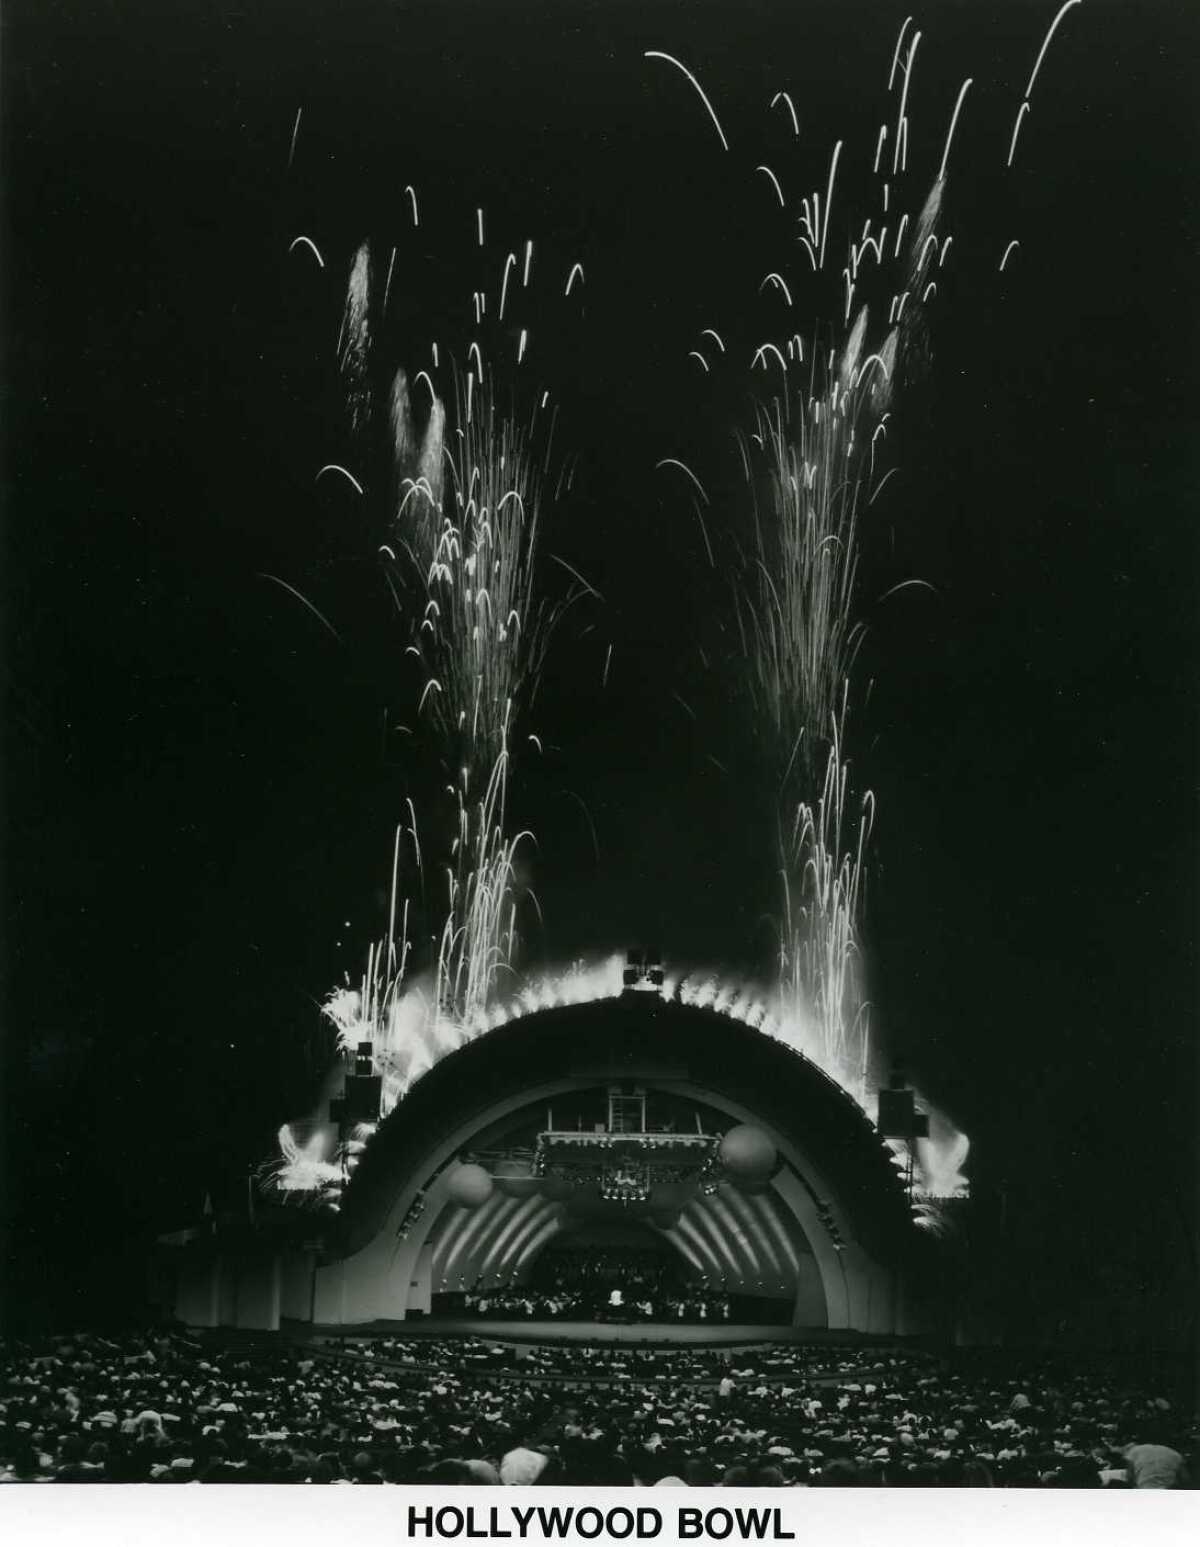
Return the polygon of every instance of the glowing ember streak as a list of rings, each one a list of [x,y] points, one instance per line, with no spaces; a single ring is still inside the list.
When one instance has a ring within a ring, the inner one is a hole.
[[[324,465],[316,475],[317,480],[326,473],[333,472],[340,474],[350,483],[360,496],[365,493],[362,485],[343,465],[330,463]]]
[[[1082,3],[1082,0],[1066,0],[1052,22],[1046,34],[1038,54],[1026,88],[1025,96],[1027,100],[1031,95],[1035,82],[1051,40],[1068,11],[1075,6]]]
[[[702,100],[722,143],[724,149],[728,152],[729,145],[723,130],[711,103],[694,75],[679,60],[668,54],[658,51],[647,51],[644,56],[648,59],[652,58],[661,59],[675,66],[686,77]]]
[[[821,241],[818,267],[823,268],[824,262],[834,182],[839,158],[842,147],[842,141],[838,141],[836,145],[832,156],[827,186],[825,211],[821,234]]]
[[[904,66],[903,81],[897,118],[895,148],[893,158],[893,176],[900,168],[900,159],[905,121],[905,111],[916,49],[923,35],[918,30],[914,35],[910,45],[906,62]]]
[[[880,160],[884,144],[887,138],[888,130],[887,123],[880,125],[877,141],[872,172],[878,173]],[[887,187],[885,183],[885,211],[886,209]]]
[[[714,555],[706,523],[701,508],[693,500],[693,509],[700,527],[709,563],[711,568],[716,568]]]
[[[726,352],[725,345],[720,335],[712,328],[706,328],[702,330],[701,337],[711,337],[723,354]]]
[[[356,253],[348,281],[339,345],[340,367],[346,382],[346,393],[352,428],[357,432],[365,430],[371,419],[371,395],[368,377],[368,360],[371,340],[370,325],[370,250],[367,243],[363,243]]]
[[[668,466],[677,467],[692,482],[706,504],[710,503],[702,484],[693,471],[684,463],[678,459],[669,457],[661,459],[656,465],[656,470]]]
[[[556,554],[547,555],[574,578],[580,587],[580,594],[590,595],[598,600],[602,600],[599,592],[591,585],[585,579],[573,566]]]
[[[515,266],[516,262],[515,254],[509,253],[505,261],[502,279],[498,318],[502,321],[504,317],[507,295],[508,276],[511,268]]]
[[[419,227],[419,216],[416,192],[412,185],[407,185],[404,191],[410,201],[412,218],[414,227]]]
[[[937,179],[912,230],[905,214],[893,245],[885,228],[873,237],[868,219],[843,271],[846,334],[839,345],[814,349],[813,381],[806,395],[781,393],[770,409],[760,409],[754,430],[739,440],[746,477],[754,485],[758,549],[739,600],[738,616],[758,726],[773,765],[780,836],[781,915],[779,921],[780,1019],[803,1018],[805,1050],[863,1103],[872,1068],[870,1016],[859,961],[863,878],[874,810],[871,794],[852,798],[843,748],[851,672],[863,632],[854,615],[858,568],[857,516],[861,481],[871,476],[901,353],[916,329],[917,297],[936,293],[920,278],[939,246],[936,230],[944,183]],[[867,308],[854,308],[855,277],[869,247],[877,262],[903,262],[904,280],[891,304],[895,327],[869,352]],[[814,270],[824,266],[840,141],[824,192],[802,200],[800,241]],[[729,998],[689,989],[695,1001],[728,1011]],[[905,86],[910,73],[919,32],[906,44]],[[769,352],[784,365],[773,345],[763,344],[752,362],[766,365]],[[897,165],[904,155],[904,115],[897,128]],[[789,353],[803,357],[803,343],[798,334],[788,344]]]
[[[791,293],[781,275],[774,271],[766,275],[759,288],[761,292],[769,283],[775,285],[782,293],[789,308],[793,305]]]
[[[903,21],[896,43],[887,87],[889,91],[893,88],[896,70],[899,62],[900,54],[908,27],[912,24],[914,18],[910,16]]]
[[[697,360],[706,374],[710,374],[710,368],[706,359],[698,350],[692,350],[688,352],[688,358],[693,358]]]
[[[768,341],[761,345],[755,353],[752,360],[752,368],[761,361],[764,369],[768,368],[766,358],[767,352],[773,353],[781,369],[786,375],[787,367],[786,361],[776,345]]]
[[[533,253],[533,244],[532,240],[527,240],[525,246],[523,276],[522,284],[524,289],[528,287]]]
[[[795,107],[791,97],[787,91],[778,91],[769,103],[772,108],[781,101],[786,105],[792,122],[794,136],[798,137],[800,132]]]
[[[944,180],[953,136],[963,101],[967,91],[972,84],[972,79],[968,78],[964,81],[958,95],[948,131],[938,175],[938,180]]]
[[[482,208],[478,208],[476,212],[477,220],[477,235],[478,245],[481,249],[484,245],[484,220]]]
[[[295,154],[300,127],[303,108],[301,106],[297,111],[292,133],[287,164],[289,170],[291,169]]]
[[[293,586],[276,575],[263,572],[259,572],[259,578],[269,580],[278,585],[295,597],[328,631],[339,643],[343,642],[337,631],[325,616],[317,609],[315,605]]]
[[[295,238],[289,246],[289,252],[294,251],[297,246],[305,246],[312,252],[322,270],[325,268],[325,262],[315,243],[306,236],[302,235]]]
[[[786,207],[784,196],[777,177],[773,171],[765,165],[759,165],[755,170],[765,174],[769,179],[776,193],[781,209]]]
[[[1009,258],[1013,251],[1017,249],[1020,245],[1019,240],[1013,239],[1007,246],[1003,254],[999,264],[999,272],[1003,273]]]
[[[582,263],[576,262],[573,266],[568,276],[564,293],[564,296],[569,297],[572,287],[577,276],[582,282],[585,278]]]
[[[1019,133],[1025,114],[1030,111],[1030,104],[1027,99],[1021,102],[1014,124],[1006,164],[1010,169],[1013,164]]]

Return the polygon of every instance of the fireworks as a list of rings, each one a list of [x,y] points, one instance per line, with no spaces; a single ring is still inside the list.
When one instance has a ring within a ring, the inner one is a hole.
[[[466,369],[454,368],[448,406],[425,369],[414,377],[415,399],[403,366],[394,371],[388,402],[390,482],[393,500],[388,541],[380,546],[387,581],[400,611],[414,621],[406,648],[423,669],[417,710],[441,752],[454,826],[433,969],[437,1019],[464,1023],[481,1013],[501,975],[512,970],[516,949],[516,856],[522,837],[508,836],[506,822],[512,732],[532,701],[550,633],[559,614],[578,592],[553,606],[541,601],[534,585],[541,516],[552,477],[552,427],[536,409],[523,423],[498,405],[494,368],[478,335],[467,346]],[[360,438],[371,422],[370,252],[364,244],[351,268],[339,350],[351,425]],[[500,316],[506,310],[517,254],[509,252],[500,273]],[[473,292],[473,320],[478,329],[487,313],[487,290]],[[474,211],[478,248],[485,248],[484,211]],[[522,290],[528,285],[534,247],[525,245]],[[524,361],[528,331],[522,330],[516,365]],[[567,292],[584,271],[577,263],[568,278]],[[407,188],[416,225],[416,190]]]
[[[339,342],[339,365],[344,378],[350,418],[355,431],[363,431],[369,423],[372,402],[368,372],[368,361],[370,346],[370,250],[365,242],[356,254],[349,281]]]
[[[865,627],[860,589],[860,525],[891,475],[877,468],[902,372],[921,355],[925,320],[953,242],[941,229],[951,154],[973,80],[960,83],[931,180],[914,187],[909,165],[909,108],[922,33],[907,19],[896,39],[887,82],[889,108],[867,148],[873,204],[861,223],[843,214],[855,173],[854,142],[837,139],[806,174],[787,164],[753,166],[754,186],[787,223],[787,261],[761,264],[758,294],[772,322],[745,340],[737,326],[705,326],[686,355],[692,380],[706,388],[733,369],[758,392],[739,446],[754,523],[736,601],[754,729],[770,771],[779,878],[777,985],[767,993],[694,974],[671,981],[665,997],[732,1015],[805,1054],[870,1110],[872,1034],[861,937],[874,803],[849,755],[855,669]],[[548,393],[531,392],[536,411],[519,413],[513,383],[528,379],[529,329],[511,318],[530,292],[533,241],[491,260],[491,222],[475,207],[462,236],[487,272],[471,289],[466,340],[422,344],[381,342],[398,252],[391,246],[379,303],[370,246],[364,242],[350,264],[337,356],[355,450],[317,473],[341,477],[360,498],[385,504],[380,563],[407,632],[396,652],[420,671],[414,704],[442,773],[439,797],[420,811],[430,854],[422,857],[416,810],[396,836],[388,933],[370,948],[360,986],[337,988],[323,1006],[343,1051],[370,1041],[388,1111],[443,1054],[518,1014],[620,993],[619,959],[534,981],[518,971],[522,849],[532,835],[510,832],[508,806],[516,745],[540,745],[525,724],[561,611],[591,588],[571,570],[572,590],[556,604],[537,585],[543,523],[563,485],[555,473]],[[279,1185],[329,1189],[332,1160],[316,1142],[284,1131]],[[713,504],[688,461],[667,456],[657,466],[684,481],[714,570]],[[643,56],[683,76],[727,153],[731,142],[699,78],[676,55],[653,49]],[[1035,84],[1056,30],[1077,0],[1066,0],[1045,34],[1013,125],[1006,163],[1012,166]],[[947,1135],[922,1169],[953,1193],[966,1140]],[[794,312],[812,285],[822,286],[834,328],[796,332]],[[558,302],[587,294],[584,263],[576,260],[554,280]],[[798,157],[800,126],[792,96],[776,91],[768,112],[784,111]],[[420,225],[416,189],[404,187],[405,224]],[[423,895],[421,938],[409,938],[418,881]],[[332,631],[334,626],[288,583],[270,575]],[[321,265],[326,262],[310,237],[295,238]],[[1002,273],[1021,244],[1013,238],[999,260]],[[677,692],[673,696],[694,722],[697,711]]]
[[[413,435],[402,376],[393,389],[393,418],[399,498],[393,529],[396,546],[409,561],[410,575],[396,574],[401,585],[414,577],[426,597],[413,648],[426,670],[423,704],[456,766],[468,769],[468,800],[483,779],[489,779],[506,753],[510,725],[532,698],[553,624],[563,608],[543,605],[535,589],[534,570],[550,451],[547,443],[539,466],[534,451],[540,428],[536,415],[524,429],[497,410],[490,381],[476,389],[474,372],[456,379],[452,436],[447,437],[445,409],[435,397],[418,459],[412,459]]]
[[[533,835],[507,831],[507,798],[512,769],[511,738],[533,699],[550,635],[563,610],[591,589],[573,572],[572,590],[554,603],[541,599],[534,580],[543,508],[563,487],[552,471],[552,418],[544,414],[547,395],[524,421],[499,406],[495,366],[485,357],[481,331],[468,345],[463,368],[453,368],[448,408],[428,371],[393,370],[386,406],[388,467],[371,484],[390,491],[387,540],[378,546],[386,580],[410,634],[396,654],[416,658],[422,673],[416,709],[446,773],[442,799],[424,811],[424,825],[435,834],[451,829],[447,856],[423,859],[416,812],[409,798],[407,824],[396,831],[388,934],[370,947],[359,987],[341,986],[328,995],[322,1008],[343,1055],[369,1042],[385,1115],[422,1073],[484,1025],[501,985],[513,981],[518,948],[519,850]],[[362,243],[351,265],[337,350],[353,443],[370,458],[378,414],[373,384],[380,375],[370,246]],[[319,1134],[303,1145],[285,1128],[272,1175],[281,1189],[326,1194],[333,1184],[328,1141]],[[411,898],[417,885],[434,896],[435,921],[412,975]],[[501,270],[499,317],[505,314],[518,256],[510,252]],[[367,484],[346,466],[330,461],[316,475],[337,474],[364,497]],[[471,305],[477,330],[487,315],[487,292],[476,289]],[[534,244],[525,243],[521,289],[529,288]],[[478,248],[485,248],[484,211],[474,211]],[[566,295],[585,278],[577,262],[567,276]],[[515,364],[524,364],[529,332],[522,328]],[[414,227],[419,223],[416,191],[407,187]],[[332,630],[332,626],[298,591],[293,593]],[[393,247],[385,287],[384,309],[394,267]],[[432,345],[433,370],[438,371],[439,349]]]
[[[846,1088],[860,1096],[866,1090],[869,1071],[869,1005],[863,988],[859,931],[865,874],[865,856],[874,816],[874,800],[869,791],[863,798],[853,833],[846,833],[847,768],[841,757],[840,730],[845,718],[843,712],[828,756],[824,788],[814,807],[801,801],[796,810],[789,860],[784,872],[786,926],[781,936],[781,967],[784,986],[796,1002],[806,997],[817,1024],[823,1060]],[[792,918],[791,882],[800,873],[801,916],[797,927]]]
[[[677,59],[671,55],[660,51],[647,51],[644,56],[648,59],[660,59],[672,65],[684,75],[701,99],[725,150],[729,151],[729,144],[716,113],[708,97],[692,72]]]
[[[259,1170],[263,1180],[273,1183],[282,1193],[297,1196],[301,1201],[331,1203],[335,1202],[345,1179],[341,1165],[328,1157],[332,1146],[328,1135],[319,1129],[303,1142],[298,1141],[290,1125],[285,1124],[278,1132],[279,1155]]]
[[[923,203],[911,211],[898,210],[908,171],[908,102],[920,34],[908,20],[897,38],[887,87],[897,93],[894,116],[878,129],[872,172],[881,207],[854,229],[840,274],[841,336],[833,345],[819,335],[762,338],[750,356],[751,380],[765,374],[771,394],[755,407],[750,430],[737,438],[754,516],[754,538],[735,601],[754,725],[771,774],[781,892],[778,924],[780,995],[815,1043],[817,1061],[863,1103],[871,1081],[869,1011],[861,946],[861,922],[874,803],[871,792],[853,793],[846,744],[853,669],[864,631],[858,592],[861,514],[883,485],[874,482],[879,442],[884,435],[900,369],[921,339],[925,308],[937,293],[933,275],[950,248],[938,232],[953,138],[971,82],[961,84],[948,125],[939,167]],[[796,276],[784,264],[770,268],[759,284],[759,296],[779,298],[791,315],[806,279],[828,283],[831,227],[845,142],[835,142],[821,182],[789,209],[784,179],[762,162],[753,169],[785,216],[791,216],[802,259]],[[700,339],[713,342],[727,368],[726,330],[705,329]],[[689,353],[708,378],[716,358],[697,348]],[[770,107],[785,106],[799,133],[791,98],[776,92]],[[673,458],[659,464],[677,466],[707,496],[687,465]],[[709,527],[696,506],[710,557]]]

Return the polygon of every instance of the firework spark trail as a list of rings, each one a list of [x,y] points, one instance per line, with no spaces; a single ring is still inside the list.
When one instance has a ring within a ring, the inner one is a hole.
[[[321,611],[298,590],[288,582],[273,574],[260,572],[259,578],[269,580],[278,585],[297,599],[326,629],[339,643],[343,642],[341,636]]]
[[[365,492],[363,486],[359,481],[349,470],[340,464],[329,463],[322,466],[316,475],[318,481],[324,474],[332,472],[339,474],[353,487],[361,497]]]
[[[1021,102],[1014,124],[1007,158],[1006,166],[1011,168],[1014,160],[1020,128],[1024,117],[1030,110],[1030,104],[1027,99]]]
[[[772,184],[781,208],[786,208],[786,202],[776,174],[766,165],[759,165],[755,170],[766,175]]]
[[[419,662],[423,678],[418,705],[444,766],[453,822],[447,855],[430,870],[422,859],[415,809],[408,801],[412,863],[402,867],[399,832],[392,857],[392,892],[387,937],[370,946],[360,985],[333,990],[322,1007],[342,1053],[369,1041],[382,1082],[384,1115],[439,1058],[487,1026],[489,1007],[515,974],[518,905],[529,894],[519,873],[519,856],[531,833],[508,834],[507,817],[511,735],[533,699],[549,639],[564,610],[594,590],[562,559],[573,583],[566,597],[545,602],[534,586],[542,510],[570,484],[561,472],[554,479],[553,416],[546,417],[547,392],[525,422],[498,406],[500,387],[479,336],[467,345],[468,374],[455,370],[448,408],[428,371],[415,374],[424,412],[417,406],[404,368],[394,369],[386,402],[391,477],[369,482],[392,493],[388,541],[376,544],[386,583],[411,632],[405,653]],[[372,382],[378,380],[370,247],[364,242],[350,268],[337,352],[351,424],[365,450],[375,410]],[[343,1146],[339,1172],[327,1131],[302,1141],[287,1128],[271,1170],[272,1182],[287,1192],[308,1191],[326,1202],[356,1157]],[[409,915],[418,887],[431,955],[416,978],[410,972]],[[513,302],[508,280],[518,260],[510,253],[501,278],[500,312]],[[362,495],[365,486],[340,464],[328,463],[317,476],[337,472]],[[534,243],[525,242],[521,291],[530,284]],[[485,325],[485,297],[475,292],[476,324]],[[485,242],[484,211],[474,211],[478,245]],[[444,829],[445,807],[433,802],[434,830]],[[585,273],[577,262],[567,277],[567,294]],[[419,223],[415,191],[408,187],[414,227]],[[321,618],[300,592],[271,575]],[[433,345],[433,371],[439,371],[438,345]],[[518,364],[529,334],[522,328]]]
[[[553,422],[538,409],[524,421],[499,406],[500,384],[477,336],[467,348],[468,373],[455,369],[447,403],[426,371],[419,372],[431,404],[422,430],[403,369],[396,371],[390,396],[394,505],[385,572],[394,595],[405,602],[412,630],[407,653],[419,660],[424,678],[419,707],[451,776],[447,784],[455,813],[430,990],[436,1042],[453,1042],[462,1026],[480,1017],[500,981],[513,970],[517,948],[518,850],[531,836],[508,837],[506,815],[512,734],[532,703],[551,634],[564,611],[592,589],[569,567],[572,589],[558,602],[543,601],[534,583],[543,510],[563,491],[563,477],[554,473]],[[515,298],[508,282],[518,259],[509,252],[500,275],[500,310],[507,312]],[[534,243],[525,241],[521,293],[530,281]],[[585,275],[577,262],[568,277],[567,291]],[[475,210],[476,238],[484,240],[483,210]],[[476,324],[484,324],[482,297],[476,292]],[[522,329],[518,364],[528,333]]]
[[[294,251],[297,246],[306,246],[313,254],[322,270],[325,268],[325,262],[315,243],[308,236],[300,235],[295,238],[290,245],[289,252]]]
[[[369,311],[371,295],[370,267],[371,263],[369,244],[364,242],[357,251],[349,277],[338,349],[340,369],[344,378],[348,409],[352,427],[356,433],[364,430],[369,423],[371,414],[371,395],[368,377],[368,364],[370,348],[370,324]]]
[[[945,178],[952,140],[964,99],[968,90],[973,83],[972,79],[968,78],[961,87],[952,115],[946,139],[937,181],[941,183]]]
[[[1006,164],[1010,169],[1013,164],[1020,130],[1024,116],[1031,108],[1030,100],[1035,83],[1052,40],[1059,26],[1070,9],[1082,3],[1082,0],[1065,0],[1047,30],[1032,69],[1014,124]]]
[[[669,54],[658,51],[647,51],[643,56],[648,59],[661,59],[671,64],[684,75],[696,91],[704,105],[717,132],[724,149],[728,152],[730,147],[717,115],[708,97],[692,72],[677,59]]]
[[[793,100],[787,91],[781,90],[775,94],[771,101],[771,108],[781,102],[786,106],[792,123],[794,137],[799,137],[800,130]]]
[[[480,1021],[503,978],[513,975],[517,952],[517,854],[523,842],[533,837],[527,832],[508,838],[504,828],[509,760],[507,745],[503,744],[482,798],[471,803],[463,790],[459,796],[459,826],[452,861],[447,870],[447,913],[438,948],[436,1003],[462,1028]]]
[[[758,346],[752,366],[779,365],[783,380],[771,401],[757,406],[752,428],[738,440],[754,510],[756,539],[738,596],[738,620],[749,666],[748,679],[757,725],[774,770],[781,880],[780,963],[784,999],[810,1020],[823,1063],[861,1100],[871,1078],[869,1018],[859,936],[867,848],[874,819],[873,799],[867,793],[853,822],[845,739],[852,672],[864,629],[856,617],[860,495],[875,479],[874,456],[904,359],[921,354],[926,306],[938,292],[930,270],[943,267],[953,238],[938,236],[951,149],[971,78],[961,84],[948,124],[938,171],[919,215],[895,211],[896,235],[866,220],[841,272],[844,335],[831,348],[812,339],[807,382],[795,376],[805,351],[798,334],[788,343],[787,360],[770,340]],[[892,125],[891,175],[899,179],[907,171],[908,105],[914,63],[921,37],[909,17],[896,40],[887,88],[900,91]],[[823,198],[816,190],[799,203],[797,241],[814,276],[824,271],[840,141],[834,149]],[[878,285],[892,264],[898,264],[885,331],[872,342],[867,305],[853,303],[860,279]],[[1073,0],[1056,15],[1037,56],[1009,149],[1010,166],[1029,96],[1054,33]],[[873,174],[879,175],[889,128],[885,122],[875,140]],[[891,207],[892,184],[882,182],[883,220]],[[1002,272],[1019,244],[1012,241],[999,262]],[[866,505],[875,501],[890,473],[875,483]]]
[[[1050,44],[1060,24],[1065,17],[1067,12],[1075,6],[1081,4],[1083,0],[1066,0],[1054,18],[1045,36],[1033,67],[1025,92],[1026,100],[1030,97],[1039,72]]]
[[[446,873],[445,921],[436,940],[434,963],[418,980],[410,977],[409,898],[401,895],[402,850],[411,849],[411,868],[420,873],[422,860],[415,815],[410,804],[410,826],[396,829],[387,936],[368,947],[366,964],[357,988],[345,983],[328,994],[321,1010],[335,1029],[337,1052],[348,1056],[362,1043],[372,1044],[374,1066],[382,1078],[381,1118],[386,1116],[411,1087],[444,1054],[462,1045],[486,1025],[488,1008],[511,969],[516,947],[516,858],[527,833],[506,839],[502,827],[506,795],[507,754],[500,759],[481,801],[472,804],[458,791],[458,832]],[[328,1188],[335,1175],[326,1165],[330,1145],[315,1138],[299,1149],[289,1131],[281,1134],[281,1156],[275,1167],[279,1185],[295,1190]]]
[[[834,729],[822,793],[815,805],[798,804],[792,834],[791,874],[801,873],[802,881],[799,927],[784,935],[781,965],[785,983],[790,979],[794,997],[806,996],[817,1025],[822,1053],[844,1086],[862,1099],[870,1069],[869,1010],[862,979],[859,931],[865,874],[865,857],[874,817],[874,801],[869,792],[862,798],[857,826],[852,834],[847,833],[848,768],[840,750],[845,708]]]
[[[970,79],[958,91],[942,147],[941,164],[919,213],[897,212],[889,235],[890,181],[882,185],[883,224],[865,221],[841,271],[843,332],[832,348],[817,337],[788,339],[786,354],[769,339],[755,351],[753,367],[768,367],[773,395],[755,409],[750,429],[738,438],[755,516],[755,537],[737,597],[737,617],[748,665],[748,685],[759,735],[773,771],[781,880],[780,965],[783,997],[811,1026],[823,1065],[860,1099],[870,1076],[870,1029],[859,934],[873,802],[868,793],[854,822],[845,741],[851,680],[864,629],[857,615],[860,504],[875,477],[874,457],[902,363],[921,343],[926,305],[937,292],[929,274],[948,250],[938,234],[951,148]],[[901,179],[906,171],[910,85],[921,35],[908,19],[897,38],[888,87],[899,88],[891,136],[882,125],[875,144],[875,173],[891,138],[890,175]],[[812,275],[825,271],[841,141],[830,156],[825,188],[800,200],[798,242]],[[869,305],[855,299],[860,283],[880,289],[894,285],[884,327],[872,329]],[[772,271],[760,286],[800,302],[798,287],[785,268]]]
[[[864,814],[852,850],[844,850],[848,771],[841,751],[849,681],[863,631],[854,614],[858,563],[858,513],[863,451],[874,443],[862,428],[876,427],[886,409],[897,345],[895,329],[877,352],[863,360],[868,314],[861,308],[820,396],[793,394],[757,411],[756,432],[744,445],[752,469],[768,469],[767,521],[760,521],[757,560],[740,598],[739,619],[747,646],[751,691],[776,769],[783,913],[780,930],[780,976],[788,999],[807,1006],[820,1038],[821,1061],[860,1100],[868,1069],[869,1021],[862,984],[858,934],[866,844],[872,823]],[[823,789],[815,801],[804,794],[815,786]]]
[[[395,524],[396,537],[415,565],[426,599],[416,644],[429,678],[441,686],[428,705],[455,766],[467,766],[471,792],[488,780],[506,748],[510,718],[518,717],[531,699],[555,622],[579,591],[554,608],[539,601],[533,578],[551,449],[535,420],[521,427],[497,409],[490,384],[475,391],[459,375],[455,383],[453,435],[446,435],[444,407],[436,400],[416,474],[407,470],[411,440],[407,425],[396,435],[400,498]]]
[[[303,110],[302,105],[297,111],[290,143],[287,165],[289,171],[293,165]]]

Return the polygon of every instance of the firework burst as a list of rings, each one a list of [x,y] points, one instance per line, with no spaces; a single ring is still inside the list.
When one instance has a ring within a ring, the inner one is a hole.
[[[421,702],[455,766],[468,769],[468,800],[482,780],[490,780],[507,751],[510,724],[532,701],[552,628],[568,601],[553,607],[539,600],[535,579],[541,512],[550,471],[551,433],[543,434],[536,410],[525,426],[498,410],[490,380],[479,386],[474,372],[456,378],[450,436],[444,405],[434,396],[418,453],[409,411],[406,384],[399,375],[392,396],[398,503],[393,528],[397,572],[406,559],[410,575],[396,574],[401,585],[414,578],[425,599],[412,648],[426,670]]]
[[[873,796],[853,789],[846,743],[855,663],[864,632],[859,596],[860,520],[882,485],[876,465],[901,371],[924,354],[925,314],[936,293],[935,276],[950,246],[938,235],[952,141],[970,82],[960,88],[947,131],[939,169],[922,196],[914,199],[908,164],[908,101],[920,33],[898,37],[888,85],[895,102],[879,129],[870,176],[879,208],[851,230],[839,276],[830,232],[845,144],[835,143],[810,191],[791,203],[784,188],[807,179],[758,163],[755,180],[791,227],[798,262],[771,267],[757,290],[776,327],[781,306],[790,328],[747,347],[752,385],[763,379],[748,429],[736,437],[755,523],[735,600],[753,723],[770,775],[781,887],[778,926],[781,993],[816,1037],[818,1061],[862,1101],[870,1081],[870,1029],[861,936],[868,846],[874,819]],[[837,299],[839,319],[835,332],[794,332],[795,301],[813,283]],[[718,369],[738,369],[737,328],[705,329],[694,350],[707,384]],[[791,103],[777,92],[770,106]]]
[[[369,309],[371,298],[371,259],[369,245],[364,242],[357,251],[350,273],[338,347],[339,366],[344,380],[349,415],[352,427],[356,432],[363,432],[370,423],[372,400],[368,373],[371,333]]]
[[[374,426],[387,423],[386,466],[379,477],[362,480],[342,464],[326,464],[363,495],[367,486],[389,491],[385,542],[380,544],[385,580],[410,633],[402,649],[421,669],[416,708],[443,770],[442,795],[423,810],[422,828],[436,837],[432,863],[424,857],[412,797],[393,847],[391,904],[387,935],[369,947],[361,981],[333,989],[322,1006],[343,1059],[367,1043],[382,1086],[382,1116],[441,1057],[487,1025],[489,1007],[515,976],[522,883],[518,856],[533,834],[508,832],[507,808],[514,732],[533,700],[550,636],[563,611],[589,589],[580,581],[556,603],[542,600],[535,580],[543,509],[563,491],[553,463],[553,416],[544,412],[547,396],[522,420],[515,407],[501,405],[496,369],[483,353],[488,292],[476,289],[472,299],[473,332],[463,367],[452,366],[445,401],[429,372],[394,368],[385,403],[373,400],[383,347],[374,327],[387,309],[374,303],[371,248],[365,243],[356,251],[349,274],[337,354],[350,424],[358,454],[370,458],[379,448]],[[328,1198],[339,1159],[347,1175],[357,1155],[331,1151],[330,1135],[319,1130],[303,1144],[286,1128],[270,1176],[280,1189]],[[523,266],[511,252],[502,266],[498,322],[515,294],[529,289],[534,244],[525,243]],[[433,929],[415,944],[409,933],[411,905],[418,892],[434,909]],[[525,362],[529,331],[522,327],[514,366]],[[584,274],[577,263],[567,278],[567,295]],[[479,245],[485,246],[482,210],[474,222]],[[433,373],[439,373],[440,347],[432,345]],[[444,861],[435,852],[439,834],[447,847]],[[515,382],[505,397],[511,406],[519,399]],[[396,249],[386,265],[390,290]]]

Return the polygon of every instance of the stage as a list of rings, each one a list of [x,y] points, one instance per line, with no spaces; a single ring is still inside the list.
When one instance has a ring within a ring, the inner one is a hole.
[[[444,1337],[474,1337],[485,1341],[538,1344],[609,1343],[640,1347],[697,1346],[739,1348],[771,1343],[837,1345],[896,1344],[895,1337],[821,1328],[745,1323],[688,1323],[654,1322],[636,1323],[476,1318],[468,1317],[433,1317],[407,1320],[382,1320],[348,1326],[286,1324],[280,1329],[303,1339],[336,1340],[387,1337],[409,1340]]]

